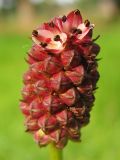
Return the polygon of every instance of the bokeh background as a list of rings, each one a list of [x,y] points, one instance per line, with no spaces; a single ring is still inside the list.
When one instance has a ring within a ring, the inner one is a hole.
[[[27,52],[31,45],[31,41],[30,39],[32,30],[39,24],[48,20],[57,15],[63,15],[74,9],[79,8],[85,20],[88,18],[95,24],[94,38],[99,34],[102,36],[96,41],[101,47],[101,51],[98,57],[102,59],[99,62],[99,69],[101,77],[98,83],[99,88],[96,93],[96,99],[95,104],[91,113],[91,121],[89,125],[82,129],[82,143],[77,143],[69,142],[67,146],[64,150],[64,159],[75,160],[120,160],[120,0],[0,0],[0,160],[44,160],[49,158],[49,147],[45,148],[39,148],[34,142],[31,135],[24,132],[25,129],[23,125],[24,118],[19,109],[19,100],[21,97],[20,93],[22,86],[22,75],[27,69],[27,65],[24,60]]]

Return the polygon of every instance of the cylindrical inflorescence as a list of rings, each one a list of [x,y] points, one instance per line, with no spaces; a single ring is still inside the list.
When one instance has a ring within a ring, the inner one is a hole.
[[[24,87],[22,91],[22,99],[20,105],[22,113],[25,115],[25,122],[26,130],[34,135],[34,139],[41,147],[53,142],[57,148],[63,148],[67,143],[69,139],[75,141],[80,141],[80,131],[82,127],[89,123],[90,116],[90,112],[93,105],[95,99],[94,94],[96,88],[96,83],[99,78],[99,74],[97,70],[98,65],[96,57],[100,50],[100,47],[96,44],[92,38],[92,33],[94,26],[87,20],[83,21],[79,9],[71,12],[66,16],[60,17],[56,17],[48,23],[45,23],[32,32],[33,47],[29,51],[27,61],[29,65],[29,69],[24,75]]]

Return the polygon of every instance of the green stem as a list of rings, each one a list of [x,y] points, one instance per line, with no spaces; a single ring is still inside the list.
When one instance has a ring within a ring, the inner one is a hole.
[[[50,144],[50,156],[51,160],[62,160],[63,159],[62,154],[62,149],[57,149],[54,144]]]

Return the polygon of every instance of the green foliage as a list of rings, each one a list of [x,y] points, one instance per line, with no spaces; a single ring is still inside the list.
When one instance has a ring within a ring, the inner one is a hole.
[[[119,26],[115,25],[104,31],[102,30],[96,32],[101,34],[101,38],[97,41],[101,46],[101,51],[99,57],[103,59],[99,63],[99,69],[101,77],[98,84],[99,88],[96,94],[96,100],[95,105],[91,113],[91,123],[86,127],[82,129],[82,143],[74,143],[70,142],[64,150],[65,159],[74,160],[120,160],[120,151],[119,153],[120,144],[119,138],[120,132],[120,120],[119,116],[120,108],[120,99],[119,101],[120,93],[120,75],[119,71],[120,55],[119,53],[120,49],[120,45],[118,45],[120,34]],[[23,116],[19,109],[20,89],[22,88],[22,76],[27,67],[26,63],[24,61],[25,54],[28,50],[31,45],[30,41],[25,35],[8,34],[6,33],[1,35],[0,40],[0,78],[0,131],[0,160],[44,160],[49,158],[48,151],[48,147],[41,149],[34,143],[32,137],[28,134],[24,132],[23,120]]]

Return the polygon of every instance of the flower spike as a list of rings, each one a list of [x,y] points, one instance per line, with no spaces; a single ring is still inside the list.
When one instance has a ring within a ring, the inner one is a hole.
[[[56,147],[61,149],[64,148],[69,140],[76,141],[80,141],[81,133],[81,128],[89,123],[90,116],[90,112],[95,100],[94,93],[97,87],[96,84],[99,78],[99,74],[97,69],[98,65],[96,56],[97,56],[101,48],[95,42],[99,37],[99,36],[92,40],[92,36],[94,25],[88,20],[83,21],[81,14],[79,10],[75,10],[66,15],[61,17],[57,17],[53,18],[50,22],[44,24],[33,30],[32,34],[32,38],[33,44],[31,48],[28,52],[28,56],[26,60],[29,65],[29,69],[24,75],[23,79],[24,85],[22,92],[22,99],[20,105],[21,110],[25,117],[25,121],[26,131],[31,133],[33,135],[36,142],[40,147],[48,145],[49,143],[53,143]]]

